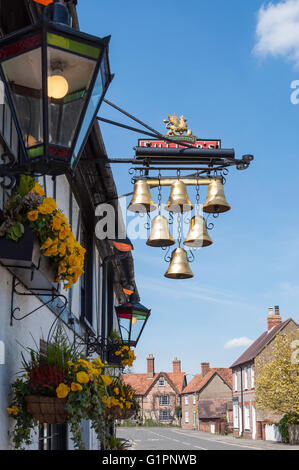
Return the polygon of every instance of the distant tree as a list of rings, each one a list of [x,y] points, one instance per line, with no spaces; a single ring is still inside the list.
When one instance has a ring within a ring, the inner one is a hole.
[[[299,415],[299,364],[297,358],[299,353],[295,349],[298,344],[298,333],[280,335],[274,340],[270,357],[261,355],[256,361],[256,377],[255,386],[257,407],[261,409],[270,409],[285,414],[294,413]]]

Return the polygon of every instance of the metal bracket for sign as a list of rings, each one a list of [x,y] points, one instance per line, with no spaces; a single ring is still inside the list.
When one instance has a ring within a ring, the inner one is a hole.
[[[220,172],[231,166],[235,166],[239,170],[247,169],[254,158],[253,155],[246,154],[240,159],[236,159],[234,149],[208,148],[210,149],[197,148],[184,140],[184,136],[175,138],[163,135],[134,116],[106,99],[102,100],[107,104],[141,125],[148,130],[137,128],[121,123],[100,117],[96,117],[100,121],[151,137],[167,143],[175,143],[177,148],[159,148],[147,146],[143,147],[135,147],[135,158],[108,158],[107,163],[118,163],[131,164],[136,165],[133,170],[144,171],[148,175],[148,171],[177,170],[175,171],[188,170],[192,170],[197,171],[200,175],[205,174],[209,175],[213,172]],[[208,139],[195,138],[199,141],[205,141]]]
[[[44,289],[33,289],[38,292],[21,292],[17,290],[18,285],[19,286],[23,284],[13,275],[12,285],[11,302],[10,323],[11,327],[13,324],[13,320],[20,321],[31,315],[39,310],[55,301],[57,298],[63,299],[64,303],[60,308],[64,310],[67,306],[68,300],[65,295],[57,293],[54,289],[50,290]],[[34,296],[38,295],[40,297],[47,297],[51,296],[49,300],[38,307],[34,309],[28,313],[20,317],[16,317],[15,314],[16,311],[21,311],[19,307],[14,306],[14,295],[23,296]],[[45,293],[41,292],[44,291]]]
[[[87,333],[85,341],[86,349],[86,356],[88,357],[92,355],[92,354],[96,354],[102,358],[103,360],[107,360],[107,362],[118,366],[118,368],[122,369],[124,368],[121,363],[121,360],[119,356],[118,357],[114,355],[117,350],[119,350],[122,344],[119,340],[115,339],[107,338],[99,336],[98,337],[91,335]],[[113,355],[113,360],[111,359]]]

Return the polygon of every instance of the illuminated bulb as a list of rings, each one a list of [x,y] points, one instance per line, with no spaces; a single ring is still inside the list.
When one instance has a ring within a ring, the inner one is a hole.
[[[132,319],[132,325],[135,325],[137,323],[137,319],[136,316],[133,316]]]
[[[69,86],[68,81],[62,75],[60,71],[56,71],[55,70],[54,75],[48,77],[48,96],[51,98],[60,99],[66,96],[67,92],[68,94]]]

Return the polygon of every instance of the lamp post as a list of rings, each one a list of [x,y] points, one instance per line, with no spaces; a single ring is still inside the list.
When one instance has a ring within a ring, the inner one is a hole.
[[[14,155],[14,162],[11,156],[7,164],[0,165],[0,175],[14,175],[18,173],[46,174],[57,175],[70,171],[74,173],[96,115],[110,83],[113,77],[110,73],[108,54],[109,37],[101,39],[71,28],[71,18],[67,8],[63,3],[55,2],[45,7],[43,14],[37,23],[0,39],[0,77],[4,84],[5,91],[19,140],[18,155]]]

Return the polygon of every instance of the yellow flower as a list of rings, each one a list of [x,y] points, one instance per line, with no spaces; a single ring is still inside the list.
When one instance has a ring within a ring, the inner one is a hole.
[[[104,367],[104,365],[101,359],[99,358],[94,358],[92,362],[95,367],[99,367],[100,368]]]
[[[70,391],[70,389],[66,384],[62,383],[60,383],[58,387],[56,389],[56,393],[58,398],[66,398],[68,395]]]
[[[85,372],[81,371],[76,374],[77,381],[80,383],[88,383],[89,381],[89,375]]]
[[[45,197],[42,203],[38,208],[38,211],[43,214],[52,214],[57,208],[57,206],[55,200],[52,198],[47,197],[46,199]]]
[[[28,220],[33,221],[37,220],[38,216],[38,214],[39,214],[37,210],[33,210],[29,212],[28,211],[27,216]]]
[[[66,252],[66,244],[64,243],[60,243],[58,250],[61,257],[64,257]]]
[[[49,247],[45,252],[44,250],[44,255],[47,256],[56,256],[58,253],[58,246],[55,242],[53,245]]]
[[[19,411],[18,407],[14,405],[15,406],[10,407],[12,408],[7,408],[7,411],[9,415],[12,415],[17,416],[19,412]]]
[[[66,271],[66,266],[64,262],[60,262],[58,268],[58,276],[60,276],[60,275],[65,273]]]
[[[63,240],[69,235],[70,231],[71,230],[67,227],[63,225],[60,229],[59,236],[60,239]]]
[[[48,237],[47,239],[41,247],[41,250],[45,250],[51,246],[54,242],[54,240],[52,240],[52,239]]]
[[[119,388],[117,387],[113,389],[113,392],[117,395],[119,395]]]
[[[36,194],[43,196],[45,195],[43,188],[40,186],[38,182],[36,182],[34,188],[33,186],[32,191]]]
[[[132,403],[128,401],[127,400],[125,404],[127,409],[130,409],[132,405]]]
[[[92,364],[88,361],[83,359],[79,359],[78,362],[78,364],[87,368],[90,369],[92,368]]]
[[[57,214],[55,215],[54,216],[52,220],[52,226],[53,230],[60,230],[61,227],[64,222],[62,218]]]
[[[108,401],[108,398],[105,394],[102,398],[102,402],[105,403],[109,402]]]
[[[67,361],[68,368],[69,367],[73,367],[76,365],[71,361]]]
[[[106,386],[109,386],[112,382],[112,378],[108,375],[101,375],[101,377]]]
[[[75,392],[76,391],[80,391],[84,388],[78,383],[73,382],[71,385],[71,390]]]

